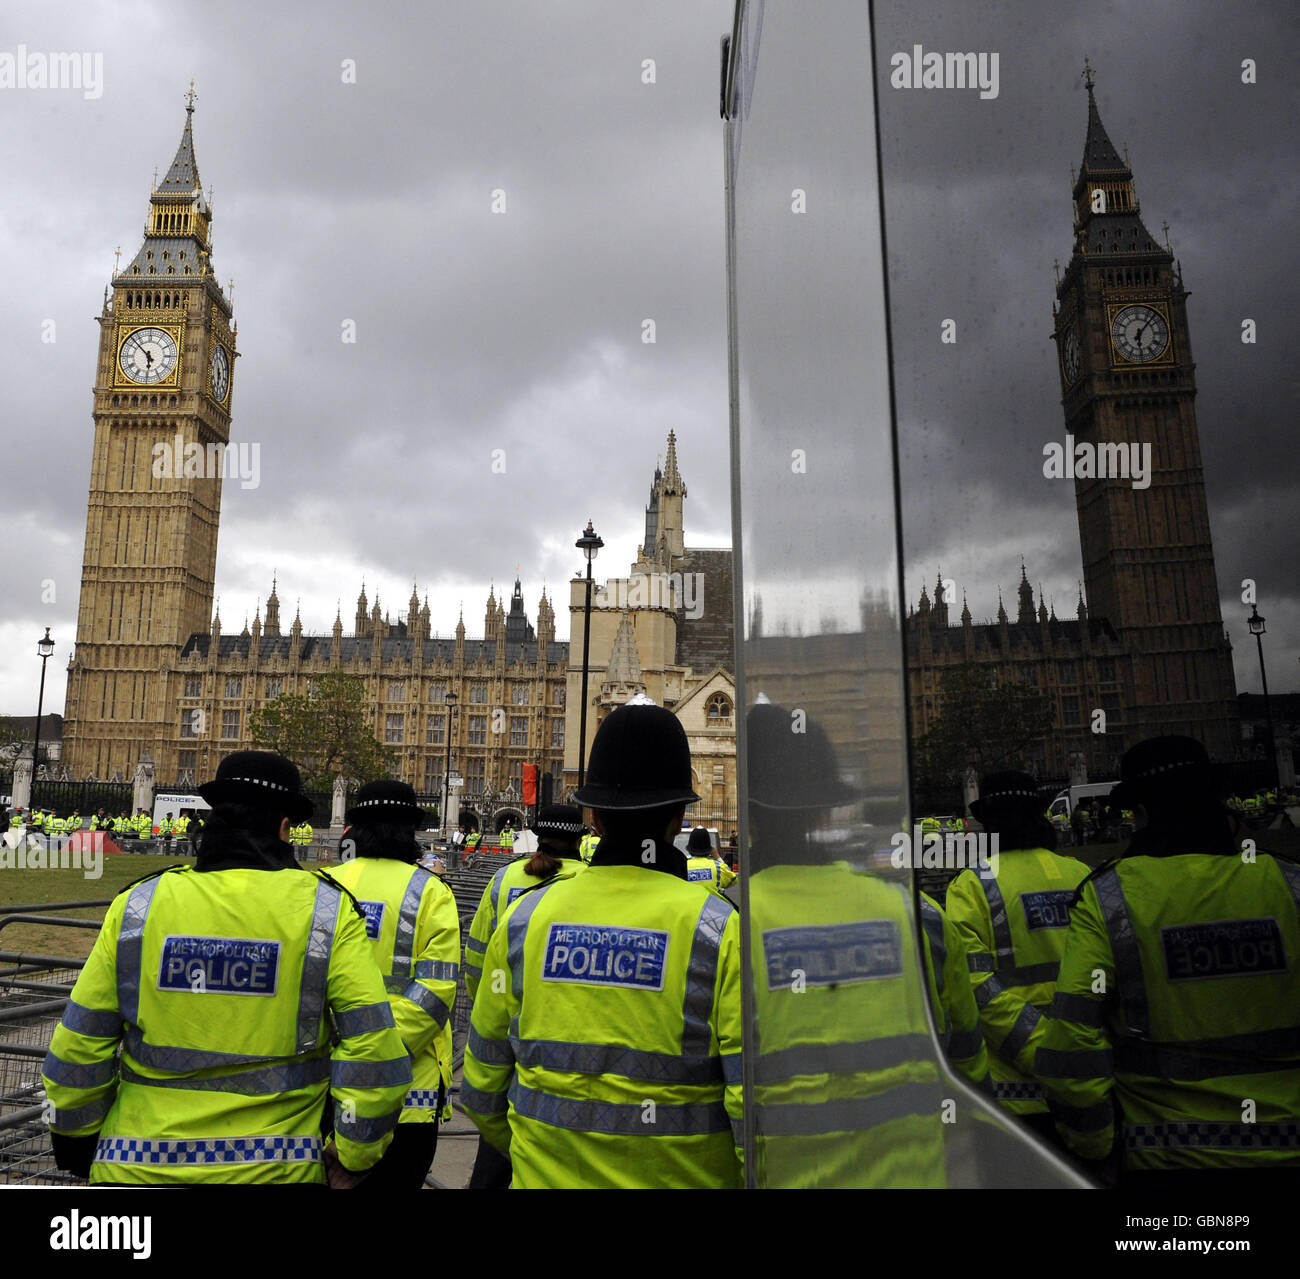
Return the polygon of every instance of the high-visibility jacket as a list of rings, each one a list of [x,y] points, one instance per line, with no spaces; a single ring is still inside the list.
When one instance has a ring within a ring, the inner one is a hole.
[[[344,1167],[360,1172],[375,1164],[390,1141],[412,1075],[359,914],[343,891],[322,876],[291,867],[276,871],[240,867],[208,873],[177,866],[133,885],[116,897],[56,1030],[44,1066],[45,1093],[56,1109],[49,1126],[68,1136],[99,1134],[91,1182],[122,1184],[180,1184],[206,1181],[323,1183],[321,1120],[327,1091],[334,1096],[337,1149]]]
[[[139,813],[134,820],[134,826],[140,838],[148,838],[152,833],[152,822],[149,813]]]
[[[579,854],[582,861],[586,863],[590,863],[592,856],[599,844],[601,838],[593,832],[589,832],[579,840]]]
[[[741,1035],[739,917],[731,905],[706,889],[650,867],[595,864],[579,875],[555,880],[517,899],[488,943],[484,966],[510,974],[507,982],[486,981],[479,987],[465,1059],[461,1103],[488,1142],[510,1156],[515,1188],[562,1187],[625,1188],[734,1188],[742,1184],[739,1154]]]
[[[449,1096],[452,1079],[452,1016],[459,978],[460,936],[458,913],[452,891],[435,875],[418,866],[391,859],[358,857],[342,864],[335,877],[356,896],[366,917],[366,930],[387,991],[395,1022],[412,1061],[413,1083],[403,1105],[400,1122],[437,1122],[440,1096],[450,1118]]]
[[[922,892],[919,899],[922,938],[933,1011],[941,1046],[954,1067],[985,1092],[992,1093],[989,1060],[970,977],[965,946],[960,933],[937,902]]]
[[[528,874],[525,868],[531,858],[521,857],[497,870],[482,895],[465,942],[465,980],[467,992],[471,1001],[475,998],[483,970],[483,959],[489,942],[508,906],[525,892],[548,880]],[[557,877],[570,877],[586,869],[586,864],[579,859],[565,858]]]
[[[173,820],[163,816],[160,820],[158,830],[160,835],[165,838],[171,836],[174,832],[174,825]]]
[[[1076,859],[1039,848],[1000,851],[995,876],[985,877],[966,869],[949,885],[945,912],[962,934],[986,1043],[989,1048],[994,1095],[1008,1109],[1017,1114],[1044,1113],[1048,1106],[1034,1074],[1034,1057],[1046,1027],[1042,1019],[1052,1001],[1069,925],[1069,904],[1089,868]]]
[[[467,835],[465,842],[465,848],[468,853],[476,850],[481,839],[481,834],[476,831]]]
[[[927,990],[912,903],[905,888],[837,862],[823,865],[773,865],[752,873],[748,884],[754,982],[754,1086],[755,1170],[760,1186],[775,1188],[942,1188],[946,1186],[944,1105],[953,1092],[944,1082],[926,1011]]]
[[[178,840],[184,839],[188,839],[189,835],[190,818],[185,816],[176,819],[175,832]]]
[[[1226,1169],[1300,1164],[1300,866],[1261,853],[1253,863],[1229,853],[1125,857],[1087,884],[1072,915],[1058,986],[1036,1065],[1059,1129],[1067,1144],[1083,1158],[1102,1159],[1111,1150],[1117,1108],[1122,1152],[1128,1170]]]
[[[735,882],[737,876],[721,859],[705,856],[687,858],[687,881],[705,883],[718,893]]]
[[[500,848],[504,851],[512,851],[514,845],[515,835],[513,830],[509,828],[504,828],[498,835],[498,843]]]
[[[27,820],[21,813],[15,811],[9,815],[9,829],[15,829],[24,826]]]

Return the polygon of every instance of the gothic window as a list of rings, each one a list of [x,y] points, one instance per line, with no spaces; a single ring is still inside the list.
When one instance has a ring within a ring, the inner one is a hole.
[[[468,745],[486,745],[486,736],[487,716],[469,716],[468,731]]]
[[[1103,693],[1100,698],[1101,706],[1107,717],[1107,728],[1113,723],[1119,722],[1122,718],[1122,710],[1118,694],[1110,693]]]
[[[402,702],[406,700],[406,683],[402,680],[389,680],[387,687],[387,700],[391,702]]]
[[[386,716],[385,735],[385,742],[389,744],[402,744],[404,737],[404,716],[400,714],[390,714]]]
[[[562,708],[565,706],[566,692],[566,686],[562,683],[557,683],[553,687],[552,705],[558,708]]]
[[[178,766],[181,772],[192,772],[196,769],[197,763],[197,752],[194,750],[183,750],[178,753]]]
[[[225,740],[234,740],[239,738],[240,711],[236,710],[224,710],[222,714],[221,737]]]
[[[1058,673],[1059,683],[1063,685],[1074,685],[1078,683],[1077,667],[1075,662],[1061,662],[1058,667]]]
[[[561,749],[564,747],[565,735],[565,721],[560,718],[552,719],[551,726],[551,747],[554,749]]]
[[[445,744],[445,718],[440,715],[429,715],[427,721],[426,744],[435,745]]]
[[[1062,700],[1063,724],[1067,726],[1077,726],[1080,721],[1080,705],[1078,696],[1064,696]]]
[[[477,704],[486,704],[488,700],[488,688],[486,682],[473,682],[470,688],[470,702]]]
[[[242,697],[242,677],[233,676],[227,678],[225,682],[225,698],[237,698]]]
[[[201,694],[201,677],[197,676],[187,676],[185,680],[184,689],[184,696],[188,698],[199,697]]]
[[[525,706],[530,704],[530,688],[524,684],[517,684],[512,687],[512,704],[519,706]]]
[[[181,716],[180,737],[184,739],[190,739],[198,737],[196,721],[196,717],[191,711],[184,711]]]
[[[514,746],[528,746],[528,720],[526,716],[511,716],[510,721],[510,732],[509,745]]]
[[[278,698],[283,692],[283,678],[278,677],[267,679],[265,685],[265,695],[267,699],[271,699]]]
[[[1100,682],[1107,683],[1116,681],[1116,666],[1113,658],[1100,658],[1097,663],[1097,675]]]
[[[465,774],[467,789],[472,791],[485,789],[486,780],[486,762],[482,757],[468,759],[466,763]]]
[[[447,687],[445,683],[435,683],[430,685],[428,699],[432,703],[445,703],[447,695]]]
[[[710,725],[730,723],[732,716],[732,704],[725,694],[717,693],[710,698],[707,704],[707,719]]]

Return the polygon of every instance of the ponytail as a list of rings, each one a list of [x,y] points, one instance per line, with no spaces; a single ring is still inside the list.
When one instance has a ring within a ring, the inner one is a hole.
[[[540,843],[538,847],[524,867],[525,873],[533,877],[541,879],[549,878],[562,868],[562,860]]]

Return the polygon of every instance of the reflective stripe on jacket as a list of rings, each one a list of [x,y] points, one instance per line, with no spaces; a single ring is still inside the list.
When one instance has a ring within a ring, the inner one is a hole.
[[[1224,1169],[1300,1163],[1300,868],[1262,853],[1251,863],[1231,853],[1125,857],[1088,884],[1072,916],[1060,979],[1036,1065],[1060,1133],[1081,1158],[1102,1159],[1112,1148],[1117,1110],[1124,1163],[1132,1170]]]
[[[156,1185],[201,1182],[324,1182],[320,1127],[327,1093],[334,1097],[337,1146],[344,1167],[361,1172],[376,1163],[389,1143],[412,1073],[359,917],[346,896],[324,878],[292,868],[275,871],[245,868],[200,873],[184,866],[141,881],[115,898],[50,1044],[43,1071],[47,1098],[55,1107],[50,1128],[70,1136],[99,1134],[91,1182]]]
[[[400,1122],[436,1122],[440,1087],[445,1106],[452,1082],[452,1016],[459,978],[460,932],[455,900],[451,890],[436,876],[419,867],[392,859],[359,857],[347,862],[336,872],[336,879],[356,895],[366,916],[366,931],[371,940],[375,960],[382,974],[398,1030],[412,1060],[413,1083],[403,1106]]]
[[[941,1045],[952,1064],[976,1086],[992,1095],[989,1057],[983,1037],[978,1007],[971,984],[965,946],[959,931],[934,900],[922,892],[919,901],[923,943],[933,1010]]]
[[[532,876],[525,869],[530,857],[522,857],[498,869],[484,890],[466,938],[464,956],[466,987],[471,1002],[475,997],[483,972],[483,959],[489,942],[508,906],[525,892],[547,881],[543,878]],[[557,877],[570,877],[586,870],[586,864],[577,859],[565,858]]]
[[[631,865],[600,865],[527,893],[508,909],[487,947],[486,967],[508,973],[508,981],[480,985],[465,1060],[462,1104],[487,1141],[511,1156],[514,1187],[677,1188],[738,1188],[742,1181],[739,1157],[741,1036],[739,918],[729,903],[668,873]]]
[[[1014,1113],[1044,1113],[1048,1108],[1034,1074],[1034,1056],[1045,1029],[1042,1017],[1052,1002],[1069,924],[1068,904],[1088,870],[1081,861],[1040,848],[1001,851],[993,877],[984,877],[971,870],[964,871],[949,885],[945,912],[962,934],[986,1043],[989,1047],[994,1096]]]

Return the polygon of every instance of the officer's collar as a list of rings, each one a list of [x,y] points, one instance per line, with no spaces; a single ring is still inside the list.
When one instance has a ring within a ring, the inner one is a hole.
[[[205,872],[239,868],[266,870],[277,870],[299,868],[290,845],[274,837],[254,835],[248,832],[222,829],[206,832],[196,857],[195,871]]]
[[[646,847],[647,841],[634,837],[627,837],[616,840],[613,836],[603,836],[591,858],[590,866],[619,865],[630,865],[671,874],[681,879],[686,880],[686,856],[674,844],[654,839],[652,852]]]

